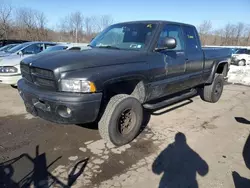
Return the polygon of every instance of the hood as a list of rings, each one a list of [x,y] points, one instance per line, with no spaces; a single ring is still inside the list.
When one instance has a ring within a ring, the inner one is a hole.
[[[82,51],[69,51],[71,50],[52,52],[53,53],[38,54],[34,56],[27,58],[22,61],[23,63],[28,64],[32,63],[32,67],[37,67],[45,69],[49,69],[54,71],[59,70],[60,72],[64,72],[79,69],[96,67],[114,65],[119,64],[132,63],[141,61],[145,61],[141,58],[145,57],[145,52],[134,51],[122,50],[118,50],[98,48],[95,48]]]
[[[11,53],[4,52],[0,52],[0,58],[3,57],[5,57],[11,55]]]
[[[20,64],[20,62],[23,58],[24,60],[24,57],[19,55],[12,55],[4,57],[1,58],[0,56],[0,66],[14,66]]]

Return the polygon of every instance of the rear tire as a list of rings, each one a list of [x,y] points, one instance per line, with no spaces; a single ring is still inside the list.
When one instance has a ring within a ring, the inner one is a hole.
[[[244,60],[240,60],[238,63],[238,66],[245,66],[246,65],[246,61],[243,59]]]
[[[123,94],[114,95],[110,100],[98,125],[100,135],[104,140],[117,146],[125,145],[133,140],[139,133],[142,124],[143,116],[143,109],[141,103],[135,98],[129,95]]]
[[[215,103],[219,100],[223,91],[224,83],[224,79],[223,75],[219,74],[216,74],[214,78],[213,83],[210,85],[205,85],[201,91],[200,97],[201,95],[202,100],[207,101],[205,102]]]

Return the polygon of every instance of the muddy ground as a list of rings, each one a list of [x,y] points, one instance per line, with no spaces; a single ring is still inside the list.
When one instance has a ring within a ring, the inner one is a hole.
[[[117,148],[107,144],[100,138],[95,124],[83,125],[60,125],[48,122],[30,115],[25,112],[24,106],[18,94],[17,90],[7,86],[0,85],[0,187],[133,187],[137,188],[144,187],[189,187],[224,187],[228,188],[233,187],[241,188],[250,187],[250,161],[249,157],[250,143],[249,135],[250,131],[250,87],[231,85],[226,85],[221,100],[215,104],[210,104],[202,101],[198,96],[158,111],[144,114],[145,127],[140,135],[130,144]]]

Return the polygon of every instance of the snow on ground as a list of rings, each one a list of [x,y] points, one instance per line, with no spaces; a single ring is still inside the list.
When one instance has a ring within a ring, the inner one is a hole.
[[[250,87],[250,66],[238,66],[232,65],[231,64],[230,69],[228,73],[228,81],[229,83],[238,84],[249,85]]]

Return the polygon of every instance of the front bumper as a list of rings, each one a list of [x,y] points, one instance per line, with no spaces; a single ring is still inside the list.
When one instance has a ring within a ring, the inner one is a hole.
[[[73,93],[59,92],[44,90],[36,86],[32,85],[23,79],[18,81],[18,89],[21,96],[24,102],[27,111],[35,116],[38,116],[49,121],[64,124],[80,124],[94,122],[97,118],[99,111],[100,106],[102,97],[102,93],[85,94]],[[67,108],[70,109],[70,114],[67,113]]]
[[[4,84],[15,85],[17,84],[18,80],[20,80],[22,78],[21,74],[17,75],[10,75],[6,76],[4,75],[0,75],[0,83]]]

